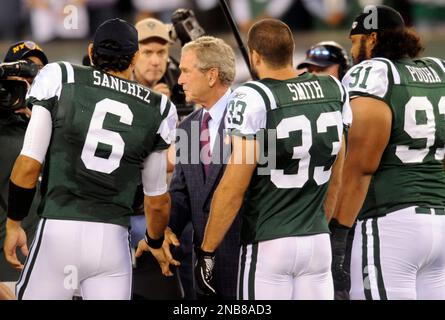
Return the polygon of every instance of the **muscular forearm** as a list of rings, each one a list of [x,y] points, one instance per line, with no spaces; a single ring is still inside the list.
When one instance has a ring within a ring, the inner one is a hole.
[[[333,216],[337,202],[339,192],[341,188],[341,181],[342,177],[344,160],[345,148],[345,140],[343,137],[342,146],[337,156],[337,158],[332,168],[332,172],[324,204],[324,208],[326,217],[328,223]]]
[[[23,188],[31,189],[35,187],[37,183],[41,168],[41,164],[36,160],[27,156],[21,155],[17,158],[15,163],[11,175],[11,179],[13,183]]]
[[[233,147],[233,151],[225,172],[214,194],[212,201],[210,214],[201,248],[207,252],[213,252],[219,246],[241,207],[244,195],[250,183],[253,174],[256,168],[257,158],[256,152],[258,149],[256,140],[249,140],[238,137],[233,137],[232,143]]]
[[[338,201],[334,215],[340,224],[345,226],[352,227],[363,204],[368,190],[372,175],[373,174],[364,174],[354,170],[349,170],[346,165],[343,178],[341,190],[339,194]]]
[[[236,192],[236,189],[222,186],[217,188],[214,194],[211,206],[211,210],[212,214],[210,216],[206,227],[204,239],[202,245],[202,249],[207,252],[214,252],[220,244],[233,222],[242,204],[244,193],[240,193]]]
[[[144,204],[147,223],[147,230],[150,237],[154,239],[159,239],[163,235],[164,231],[168,224],[171,205],[169,193],[164,194],[159,196],[145,197]]]

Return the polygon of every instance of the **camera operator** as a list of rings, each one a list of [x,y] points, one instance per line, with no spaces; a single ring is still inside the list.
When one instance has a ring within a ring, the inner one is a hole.
[[[7,199],[10,174],[15,160],[19,154],[21,149],[31,110],[25,107],[24,101],[27,90],[31,84],[38,70],[48,63],[46,55],[38,45],[30,41],[21,41],[11,46],[7,52],[4,60],[4,64],[0,64],[0,71],[3,76],[0,85],[0,144],[2,148],[0,155],[0,282],[7,282],[10,286],[14,282],[18,280],[20,273],[9,265],[5,259],[3,249],[3,243],[5,236],[5,226],[7,206]],[[30,244],[33,237],[35,228],[37,221],[36,208],[38,204],[38,200],[36,196],[29,216],[24,220],[23,225],[27,233],[27,238]]]

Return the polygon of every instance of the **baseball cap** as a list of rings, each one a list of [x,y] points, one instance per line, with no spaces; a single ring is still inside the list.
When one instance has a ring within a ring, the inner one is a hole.
[[[15,62],[22,59],[33,56],[38,57],[42,62],[45,66],[48,62],[48,59],[43,51],[35,42],[31,41],[21,41],[12,45],[8,50],[4,58],[4,62]]]
[[[334,64],[338,64],[344,66],[348,65],[348,57],[346,52],[341,45],[336,42],[332,41],[326,41],[315,44],[306,52],[306,59],[297,66],[297,69],[301,69],[306,67],[310,65],[321,67],[327,67]]]
[[[401,29],[405,29],[405,23],[402,17],[399,12],[388,6],[382,5],[375,6],[369,6],[365,8],[365,12],[364,12],[357,16],[353,22],[352,27],[350,32],[350,36],[360,34],[370,34],[373,32],[380,32],[386,30]],[[374,13],[378,13],[376,17],[370,16],[376,14]],[[368,7],[371,10],[366,10]]]
[[[117,18],[111,19],[104,22],[98,27],[95,33],[93,41],[93,50],[99,54],[115,56],[128,55],[134,54],[138,49],[137,31],[133,25],[124,20]],[[115,45],[108,45],[111,41],[115,43]]]
[[[135,26],[138,32],[138,41],[140,42],[150,38],[160,38],[170,43],[174,43],[173,42],[170,36],[170,29],[168,25],[156,19],[152,18],[147,18],[138,22]]]

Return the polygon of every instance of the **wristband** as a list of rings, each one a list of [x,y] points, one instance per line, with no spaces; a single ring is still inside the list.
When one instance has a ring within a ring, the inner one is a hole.
[[[8,206],[7,213],[7,217],[13,220],[17,221],[21,221],[27,216],[31,206],[36,191],[35,187],[31,189],[24,188],[17,185],[10,180],[9,183]]]
[[[159,239],[155,239],[157,240],[151,238],[146,229],[145,234],[145,241],[149,247],[154,248],[152,249],[157,249],[161,248],[164,241],[164,233]]]

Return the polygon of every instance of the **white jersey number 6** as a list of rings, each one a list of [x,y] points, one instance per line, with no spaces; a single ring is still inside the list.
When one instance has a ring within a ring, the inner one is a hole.
[[[120,117],[120,122],[131,126],[133,119],[133,115],[130,109],[126,104],[113,100],[107,98],[100,101],[96,104],[92,117],[81,156],[83,162],[88,169],[108,174],[115,170],[120,166],[120,162],[124,152],[125,143],[120,134],[103,128],[103,123],[107,113],[110,113]],[[108,158],[99,157],[95,155],[99,143],[110,145],[112,149],[111,153]]]

